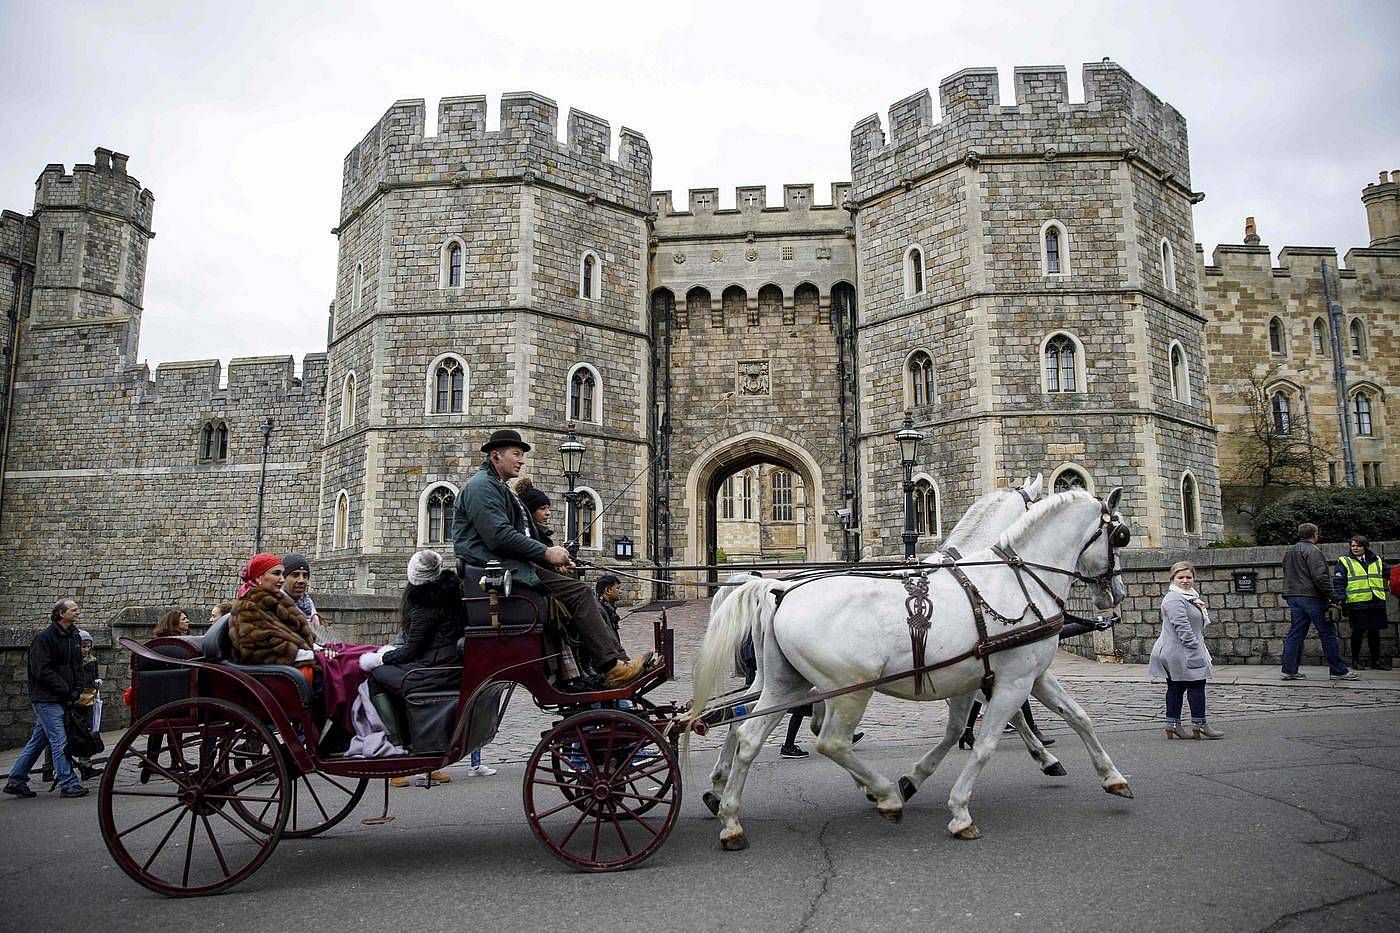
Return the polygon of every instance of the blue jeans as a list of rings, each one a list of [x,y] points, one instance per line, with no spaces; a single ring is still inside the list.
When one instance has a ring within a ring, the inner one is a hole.
[[[61,703],[33,702],[32,707],[35,713],[36,721],[31,737],[9,772],[8,783],[14,786],[28,786],[29,772],[46,746],[51,749],[53,764],[61,789],[77,788],[81,783],[73,771],[66,753],[67,738],[64,723],[64,708]]]
[[[477,767],[481,765],[481,753],[480,749],[470,752],[470,765],[473,767]]]
[[[1183,697],[1188,700],[1192,721],[1199,724],[1206,722],[1205,680],[1177,681],[1168,676],[1166,695],[1166,722],[1179,725],[1181,718]]]
[[[1326,619],[1327,600],[1318,598],[1290,596],[1285,598],[1290,610],[1291,626],[1285,638],[1282,665],[1283,673],[1296,673],[1300,663],[1303,645],[1310,625],[1317,629],[1331,675],[1342,675],[1350,670],[1341,658],[1335,626]]]

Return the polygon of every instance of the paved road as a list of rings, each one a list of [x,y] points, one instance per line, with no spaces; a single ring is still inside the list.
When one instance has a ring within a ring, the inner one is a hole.
[[[1099,791],[1081,744],[1052,727],[1068,777],[1044,778],[1015,743],[1003,743],[978,784],[972,810],[986,837],[970,844],[947,837],[945,794],[966,753],[955,753],[912,802],[901,825],[885,824],[837,766],[819,757],[787,762],[764,750],[744,799],[750,851],[720,852],[717,825],[698,800],[709,753],[697,753],[678,827],[654,859],[629,872],[600,876],[576,874],[551,858],[530,833],[521,811],[521,753],[539,735],[523,702],[507,718],[508,740],[490,749],[501,770],[494,778],[469,779],[458,766],[451,785],[393,791],[394,822],[379,827],[359,824],[374,811],[368,800],[347,823],[312,841],[284,841],[262,871],[226,896],[188,901],[165,900],[132,883],[112,862],[97,834],[94,800],[0,798],[0,900],[10,924],[55,929],[282,929],[289,923],[425,930],[471,929],[764,930],[928,929],[959,925],[988,929],[1394,930],[1400,927],[1400,849],[1396,848],[1400,773],[1400,679],[1375,674],[1359,684],[1284,686],[1266,681],[1271,672],[1227,669],[1211,688],[1212,720],[1230,734],[1220,742],[1166,742],[1154,721],[1161,688],[1142,682],[1140,671],[1102,667],[1066,657],[1056,663],[1102,728],[1105,743],[1137,797],[1123,801]],[[896,776],[922,750],[943,706],[874,705],[860,752],[885,773]],[[675,614],[684,644],[693,645],[704,613],[688,607]]]

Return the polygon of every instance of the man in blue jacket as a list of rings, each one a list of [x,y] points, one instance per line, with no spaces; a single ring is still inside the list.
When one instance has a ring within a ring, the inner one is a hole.
[[[603,674],[609,688],[620,687],[641,677],[657,665],[653,654],[629,660],[615,632],[604,621],[591,588],[566,572],[575,568],[567,548],[542,542],[536,533],[528,509],[506,482],[522,471],[530,447],[514,429],[496,430],[480,449],[487,458],[455,499],[453,523],[454,552],[460,563],[481,569],[493,557],[511,571],[514,579],[528,586],[546,591],[566,606],[596,670]]]
[[[46,746],[51,749],[53,764],[58,776],[62,798],[85,797],[89,792],[74,773],[66,754],[67,738],[64,722],[65,707],[79,699],[83,682],[83,661],[77,625],[81,612],[75,600],[66,598],[59,601],[51,610],[51,624],[36,635],[28,651],[28,690],[37,721],[30,739],[9,773],[3,792],[22,798],[32,798],[36,793],[28,787],[29,772]]]

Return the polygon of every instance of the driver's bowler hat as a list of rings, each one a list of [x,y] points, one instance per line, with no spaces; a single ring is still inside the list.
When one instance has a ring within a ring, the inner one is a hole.
[[[488,441],[480,447],[481,453],[488,453],[493,450],[505,447],[517,447],[528,453],[532,449],[530,445],[524,441],[518,431],[511,429],[501,429],[493,432]]]

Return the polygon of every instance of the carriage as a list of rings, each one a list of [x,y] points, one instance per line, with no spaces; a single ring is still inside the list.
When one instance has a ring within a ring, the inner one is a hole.
[[[555,718],[527,760],[523,784],[523,809],[533,832],[553,855],[578,870],[603,872],[637,865],[659,849],[675,824],[681,800],[681,779],[676,750],[677,707],[650,701],[647,695],[673,677],[674,636],[663,610],[653,622],[653,640],[661,665],[625,687],[584,693],[561,691],[552,672],[553,644],[545,635],[545,601],[530,591],[475,590],[463,599],[467,622],[460,667],[417,668],[393,703],[374,705],[408,754],[383,757],[327,755],[317,748],[324,722],[302,669],[279,665],[245,665],[232,662],[226,619],[198,639],[158,638],[144,644],[123,637],[119,643],[131,652],[133,723],[114,746],[98,792],[101,834],[120,868],[146,888],[171,896],[205,895],[228,889],[260,869],[282,839],[312,837],[342,822],[361,801],[371,780],[384,780],[384,815],[364,822],[387,821],[388,779],[426,773],[455,763],[493,739],[517,687]],[[444,678],[457,683],[453,689],[442,689]]]

